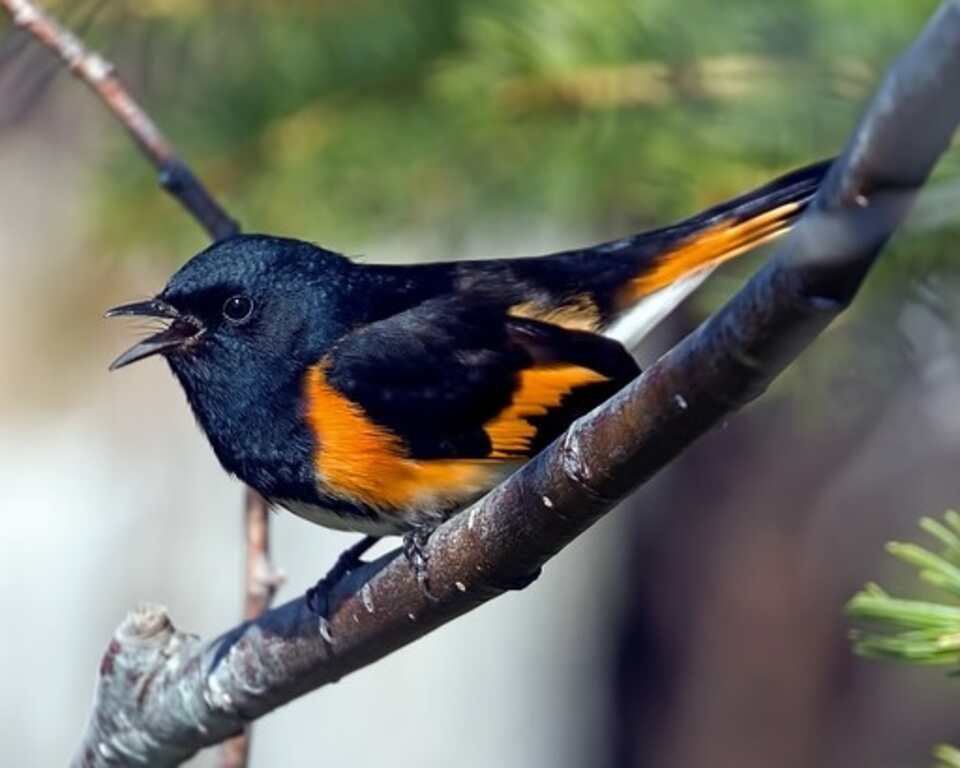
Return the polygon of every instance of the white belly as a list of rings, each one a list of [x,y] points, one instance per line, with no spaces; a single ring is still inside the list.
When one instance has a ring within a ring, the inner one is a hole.
[[[347,516],[327,508],[299,501],[286,499],[274,499],[276,504],[283,507],[298,516],[318,525],[336,530],[349,531],[380,537],[391,535],[400,535],[410,530],[411,526],[405,524],[398,519],[382,514],[375,519],[364,516]]]

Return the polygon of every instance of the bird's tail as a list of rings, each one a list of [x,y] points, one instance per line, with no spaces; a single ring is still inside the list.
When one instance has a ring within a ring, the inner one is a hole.
[[[732,200],[723,203],[677,225],[643,235],[644,239],[658,237],[668,246],[652,257],[641,262],[639,273],[629,283],[624,297],[627,301],[643,297],[701,269],[722,264],[788,231],[817,190],[829,166],[829,162],[822,162],[793,172]]]
[[[824,161],[792,172],[750,192],[714,207],[676,225],[598,247],[599,251],[620,251],[621,264],[633,262],[633,273],[624,279],[610,297],[610,321],[606,333],[632,347],[701,283],[718,266],[787,232],[815,194],[829,167],[831,161]]]
[[[405,308],[457,286],[483,292],[509,306],[508,315],[539,320],[573,330],[604,333],[631,348],[721,264],[785,233],[810,202],[830,166],[828,160],[795,171],[672,226],[646,232],[605,244],[542,256],[507,259],[448,262],[425,265],[378,267],[378,275],[390,288],[390,305]]]
[[[831,163],[824,161],[792,172],[750,192],[716,206],[674,225],[591,247],[539,257],[475,263],[472,267],[500,285],[512,286],[524,297],[511,312],[582,330],[601,331],[631,347],[686,297],[718,266],[787,232],[814,196]]]

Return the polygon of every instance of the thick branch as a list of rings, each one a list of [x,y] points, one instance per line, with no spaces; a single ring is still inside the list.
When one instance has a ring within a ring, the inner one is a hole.
[[[429,542],[430,585],[437,601],[426,600],[404,560],[392,552],[351,575],[337,590],[338,605],[330,619],[331,641],[324,640],[317,619],[299,598],[208,642],[176,631],[161,608],[147,608],[130,615],[115,635],[103,659],[93,715],[74,764],[93,767],[141,760],[152,765],[175,765],[200,749],[238,732],[244,724],[299,696],[365,666],[501,593],[504,587],[528,576],[707,430],[763,392],[775,376],[845,308],[951,138],[960,115],[960,0],[946,2],[916,43],[894,66],[809,212],[766,266],[719,312],[617,396],[577,422],[557,442],[477,504],[444,524]]]
[[[201,224],[215,241],[236,234],[239,230],[238,224],[224,210],[176,153],[172,145],[124,86],[116,74],[113,65],[96,52],[90,50],[71,32],[63,27],[48,14],[39,9],[32,0],[0,0],[0,6],[7,10],[15,25],[23,29],[56,54],[75,76],[95,91],[117,119],[122,123],[143,152],[157,169],[160,184]]]

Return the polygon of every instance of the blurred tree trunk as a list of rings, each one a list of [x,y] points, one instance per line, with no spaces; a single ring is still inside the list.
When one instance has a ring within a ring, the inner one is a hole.
[[[882,765],[897,748],[923,761],[950,716],[936,700],[903,708],[903,694],[892,690],[880,697],[877,690],[901,683],[896,672],[856,662],[849,651],[841,606],[883,558],[883,541],[910,526],[919,514],[935,513],[956,502],[955,472],[960,452],[960,423],[945,417],[944,405],[960,397],[960,378],[948,372],[960,368],[955,350],[940,348],[903,358],[906,340],[895,331],[875,340],[903,363],[882,379],[862,371],[846,384],[858,400],[856,418],[846,418],[840,397],[815,429],[795,407],[769,398],[687,452],[654,486],[671,512],[658,521],[658,534],[638,529],[623,573],[626,580],[611,670],[612,713],[609,764],[618,768],[710,766],[725,768]],[[896,328],[896,318],[861,318],[859,329]],[[891,711],[898,711],[897,725],[878,734],[860,723],[884,721]],[[837,382],[849,373],[838,365]],[[901,313],[902,303],[885,311]],[[868,751],[878,762],[863,760]]]

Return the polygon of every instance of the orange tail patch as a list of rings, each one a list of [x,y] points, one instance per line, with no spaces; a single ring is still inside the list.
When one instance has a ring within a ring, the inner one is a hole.
[[[788,231],[795,216],[801,209],[801,204],[793,202],[780,206],[755,217],[743,221],[723,222],[693,236],[678,247],[658,256],[655,263],[640,275],[630,281],[620,297],[620,304],[625,307],[654,292],[708,266],[717,266],[765,243]]]

